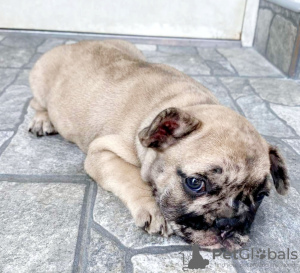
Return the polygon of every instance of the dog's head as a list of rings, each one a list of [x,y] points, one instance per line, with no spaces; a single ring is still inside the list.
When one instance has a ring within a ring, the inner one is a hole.
[[[182,110],[175,108],[169,108],[161,112],[148,127],[144,128],[139,134],[139,138],[143,146],[148,148],[142,164],[142,178],[152,184],[154,194],[164,216],[174,229],[175,233],[183,237],[186,241],[209,248],[225,248],[232,250],[239,248],[248,240],[248,234],[257,210],[262,202],[264,197],[268,195],[271,188],[270,173],[276,189],[279,194],[285,194],[289,186],[287,172],[283,159],[275,147],[270,146],[244,117],[225,107],[218,105],[203,105],[190,107]]]

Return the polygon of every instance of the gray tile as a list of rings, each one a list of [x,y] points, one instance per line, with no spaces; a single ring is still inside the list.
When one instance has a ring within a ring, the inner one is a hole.
[[[300,84],[293,80],[285,79],[251,79],[250,82],[251,85],[262,98],[270,102],[275,103],[291,106],[295,106],[300,105]]]
[[[294,128],[299,137],[300,135],[300,109],[299,107],[295,107],[283,106],[274,104],[270,104],[271,109],[282,119],[285,120],[288,125]]]
[[[33,55],[36,49],[32,48],[14,48],[1,45],[0,46],[0,66],[3,67],[19,68],[23,66],[24,64],[28,63],[30,59]]]
[[[270,76],[278,76],[278,77],[282,76],[281,72],[279,71],[252,48],[230,48],[226,49],[218,49],[218,51],[226,57],[231,64],[237,71],[240,76],[255,76],[259,77]]]
[[[4,35],[0,35],[0,41],[1,41],[6,37]]]
[[[232,78],[221,78],[222,81],[227,87],[230,91],[233,97],[236,101],[243,111],[247,119],[255,126],[259,133],[266,135],[278,137],[283,137],[294,136],[294,134],[290,128],[288,127],[270,111],[264,101],[253,92],[246,79]]]
[[[286,73],[288,73],[290,66],[291,62],[297,33],[297,29],[292,23],[281,16],[280,15],[276,15],[271,26],[270,33],[269,41],[267,47],[267,58],[276,66]]]
[[[1,232],[0,235],[1,244],[0,251],[0,272],[6,273],[19,272],[17,273],[34,272],[72,272],[72,268],[79,226],[81,207],[82,207],[85,185],[64,183],[66,184],[24,183],[0,182],[0,212],[1,216],[0,227]]]
[[[254,42],[254,46],[258,51],[259,52],[264,55],[266,51],[267,43],[269,34],[269,30],[271,22],[273,15],[272,11],[271,11],[267,9],[259,9],[259,10],[256,29]]]
[[[207,65],[211,68],[213,76],[214,75],[219,76],[223,75],[224,76],[231,75],[235,75],[236,73],[234,69],[228,61],[228,60],[221,55],[216,49],[212,48],[204,48],[198,47],[198,52],[201,57],[205,60],[206,60]]]
[[[20,119],[22,114],[22,110],[25,104],[31,96],[32,96],[28,87],[16,85],[12,85],[7,89],[5,93],[1,95],[0,100],[0,129],[4,130],[9,129],[14,129],[16,125],[20,122]]]
[[[233,110],[238,111],[238,110],[234,104],[234,103],[228,94],[226,89],[213,77],[193,77],[194,79],[198,81],[211,91],[217,98],[221,104],[230,108]]]
[[[43,44],[38,47],[37,52],[40,53],[44,53],[52,49],[53,48],[63,44],[66,42],[64,39],[50,38],[52,39],[47,39]]]
[[[189,55],[196,55],[197,53],[197,49],[195,47],[183,46],[170,46],[158,45],[158,51],[161,52],[168,53],[174,55],[182,54]]]
[[[214,61],[207,60],[206,63],[210,68],[211,70],[211,74],[217,76],[231,76],[235,74],[233,69],[231,68],[233,67],[227,67],[229,68],[224,67],[229,63],[222,64],[218,62]]]
[[[246,118],[255,126],[259,133],[266,135],[278,137],[284,137],[295,136],[289,127],[288,127],[280,120],[273,114],[271,113],[263,101],[258,97],[253,95],[251,96],[243,97],[238,99],[237,102],[242,109],[245,114]]]
[[[288,144],[300,155],[300,139],[283,139],[284,142]]]
[[[165,238],[161,236],[157,235],[150,235],[141,229],[135,226],[134,221],[130,213],[123,203],[116,197],[111,193],[104,190],[99,186],[94,209],[94,220],[108,231],[118,238],[125,246],[135,248],[142,248],[148,246],[182,245],[186,244],[179,237],[173,236],[169,238]]]
[[[204,61],[200,56],[196,55],[169,55],[165,53],[159,52],[153,52],[155,53],[151,56],[147,55],[145,56],[148,57],[148,61],[154,63],[163,63],[171,66],[189,75],[210,75],[210,68],[206,65]],[[163,53],[161,54],[154,54],[156,53]]]
[[[13,134],[13,131],[0,131],[0,149],[1,147],[5,141],[9,139]]]
[[[29,76],[30,70],[28,69],[24,69],[26,70],[22,70],[19,74],[15,82],[14,81],[14,85],[23,85],[28,87],[30,86],[29,83]]]
[[[227,77],[229,78],[220,78],[220,79],[224,85],[228,88],[233,98],[233,99],[237,100],[238,98],[248,96],[253,95],[253,91],[250,85],[249,84],[248,79],[243,79],[236,77],[238,78],[233,78]]]
[[[6,87],[12,83],[16,76],[18,72],[18,70],[16,69],[10,69],[0,68],[0,95]]]
[[[132,257],[132,261],[134,269],[133,272],[136,273],[170,273],[193,272],[218,273],[233,273],[237,272],[233,266],[231,260],[227,260],[221,257],[216,257],[213,260],[213,256],[212,252],[200,251],[200,253],[203,258],[208,260],[209,264],[204,269],[192,270],[187,268],[188,264],[192,257],[191,252],[187,251],[182,252],[177,252],[166,254],[140,254]]]
[[[8,36],[1,42],[2,44],[10,47],[19,48],[35,48],[39,45],[44,41],[44,38],[35,36]]]
[[[86,272],[95,273],[115,273],[124,272],[125,264],[125,253],[119,249],[114,243],[109,241],[104,237],[99,234],[93,230],[91,232],[91,237],[89,246],[88,251],[89,255],[88,256],[88,264]]]
[[[290,260],[286,258],[283,260],[277,259],[273,260],[268,258],[268,251],[273,251],[278,252],[283,250],[286,256],[288,247],[290,251],[296,251],[299,256],[300,246],[300,241],[299,237],[300,227],[300,209],[299,205],[300,197],[299,193],[293,188],[291,188],[288,196],[281,197],[273,190],[270,196],[265,198],[257,213],[256,218],[253,224],[251,232],[250,243],[248,243],[247,248],[253,248],[255,255],[259,249],[265,250],[267,257],[261,260],[257,258],[244,260],[239,258],[237,261],[247,273],[258,272],[265,273],[274,272],[283,273],[298,272],[299,261],[296,261],[296,268],[294,264],[295,260]]]
[[[146,50],[142,51],[144,55],[145,55],[149,62],[150,61],[151,63],[150,59],[152,58],[156,59],[157,58],[165,58],[169,56],[170,56],[170,54],[162,52],[151,50]]]
[[[84,153],[80,151],[77,146],[63,139],[57,135],[38,138],[29,133],[28,132],[28,126],[33,116],[33,110],[29,109],[29,114],[26,115],[24,123],[19,128],[17,133],[10,144],[6,149],[0,158],[0,173],[9,174],[22,174],[33,175],[44,174],[53,175],[57,174],[64,175],[84,175],[85,173],[83,169],[83,161],[85,157]]]
[[[25,68],[32,68],[37,61],[43,54],[41,53],[36,53],[24,67]]]
[[[139,50],[144,51],[155,51],[157,50],[157,46],[156,45],[146,44],[135,44],[135,45]]]

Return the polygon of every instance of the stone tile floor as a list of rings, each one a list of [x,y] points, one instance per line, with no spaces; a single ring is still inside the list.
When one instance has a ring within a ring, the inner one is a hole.
[[[27,133],[27,126],[34,112],[28,106],[31,95],[28,83],[28,74],[35,61],[46,51],[58,45],[75,42],[86,36],[66,38],[60,36],[34,35],[0,32],[0,272],[6,273],[39,272],[37,273],[65,272],[182,272],[191,254],[191,247],[176,237],[165,239],[158,236],[150,236],[135,226],[127,210],[114,196],[98,187],[85,173],[83,169],[84,155],[77,147],[58,136],[36,138]],[[193,77],[212,90],[222,103],[246,116],[269,142],[279,147],[287,162],[292,186],[288,196],[282,197],[273,192],[263,203],[252,228],[251,241],[247,244],[243,257],[227,259],[216,257],[210,252],[201,251],[202,256],[211,263],[203,270],[188,270],[194,272],[299,272],[300,260],[283,257],[274,259],[274,254],[267,252],[294,251],[300,256],[300,180],[300,82],[289,80],[253,49],[249,48],[217,48],[162,46],[151,44],[137,44],[151,62],[160,62],[169,64]],[[254,254],[260,249],[266,252],[267,257],[244,259],[253,247]]]

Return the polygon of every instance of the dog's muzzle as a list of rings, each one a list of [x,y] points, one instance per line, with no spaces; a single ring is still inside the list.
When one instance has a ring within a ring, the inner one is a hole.
[[[242,235],[246,235],[250,233],[250,229],[252,224],[254,220],[256,211],[254,209],[250,209],[248,212],[240,216],[238,216],[231,218],[219,218],[214,221],[214,225],[213,225],[219,233],[220,237],[224,240],[233,237],[234,233],[238,233]]]

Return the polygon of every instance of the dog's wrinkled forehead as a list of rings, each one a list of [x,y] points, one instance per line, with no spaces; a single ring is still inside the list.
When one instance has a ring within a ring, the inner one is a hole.
[[[222,185],[228,185],[236,180],[236,183],[241,182],[245,182],[246,179],[251,180],[258,180],[263,177],[269,172],[270,166],[269,152],[267,143],[262,139],[257,137],[247,136],[246,140],[241,136],[234,137],[223,135],[216,136],[212,134],[198,136],[196,135],[181,141],[180,145],[172,147],[165,153],[166,164],[180,166],[184,172],[191,176],[194,173],[199,173],[206,175],[218,177]]]

